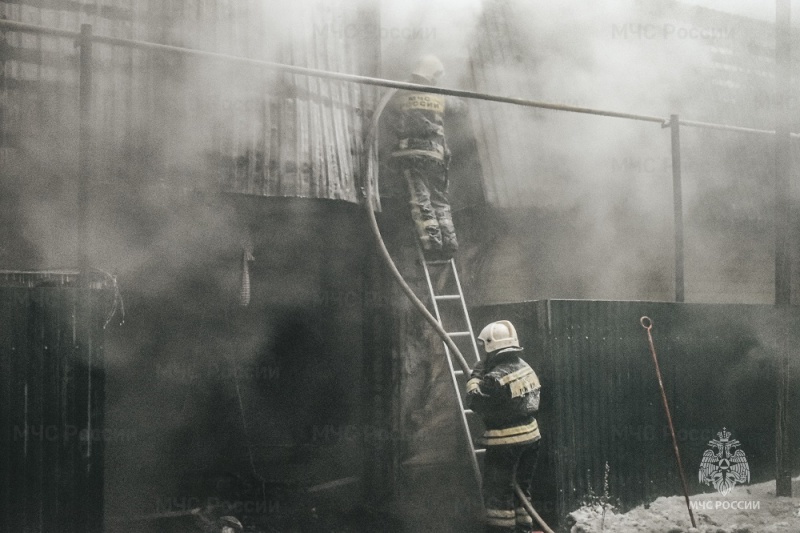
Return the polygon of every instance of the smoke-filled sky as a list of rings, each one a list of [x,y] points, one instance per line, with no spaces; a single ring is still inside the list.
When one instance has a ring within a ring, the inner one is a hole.
[[[490,35],[502,53],[481,64],[489,79],[479,91],[593,108],[666,117],[675,112],[687,119],[773,129],[771,26],[775,16],[775,2],[745,2],[615,0],[599,3],[570,0],[556,3],[543,1],[509,2],[514,16],[508,27],[517,33]],[[539,286],[526,297],[563,297],[565,288],[571,297],[642,297],[644,288],[631,288],[633,279],[658,280],[671,286],[673,220],[669,134],[656,125],[490,104],[476,127],[477,136],[494,127],[502,132],[512,123],[519,131],[494,146],[502,167],[483,170],[485,179],[506,188],[505,201],[563,213],[572,211],[571,225],[582,229],[582,240],[576,243],[572,236],[550,234],[550,241],[567,243],[559,251],[521,243],[511,254],[530,248],[531,256],[558,258],[548,271],[568,272],[561,284],[550,281],[509,283],[508,291],[495,297],[504,300],[519,298],[521,287]],[[684,130],[684,216],[697,223],[686,231],[689,300],[767,302],[771,297],[771,256],[762,222],[771,216],[771,198],[754,186],[765,166],[738,145],[743,139],[695,130]],[[403,80],[418,53],[435,52],[445,60],[447,72],[443,85],[472,90],[469,66],[477,40],[486,36],[484,11],[499,2],[395,2],[383,0],[381,25],[385,30],[412,27],[431,30],[426,39],[385,38],[382,42],[383,76]],[[762,73],[751,73],[744,82],[737,77],[738,65],[725,65],[725,53],[744,63],[763,60]],[[753,226],[745,230],[705,220],[734,213]],[[696,6],[754,19],[754,24],[743,19],[695,14],[685,7]],[[508,56],[513,49],[521,50],[519,62]],[[725,283],[740,287],[725,295]],[[800,13],[800,1],[791,2],[795,14]],[[538,264],[522,263],[516,268],[536,268]],[[575,288],[579,279],[588,292]]]
[[[700,39],[654,39],[620,38],[617,30],[632,24],[652,24],[653,20],[642,14],[644,7],[669,6],[675,3],[641,0],[611,0],[600,3],[577,0],[554,2],[535,0],[510,2],[518,11],[516,46],[531,57],[523,70],[502,72],[497,85],[486,92],[566,104],[662,116],[677,112],[689,119],[742,124],[738,110],[769,105],[767,97],[742,104],[721,102],[715,87],[708,84],[690,85],[699,79],[692,71],[705,68],[712,46]],[[644,126],[624,121],[497,106],[497,116],[530,117],[530,144],[539,143],[538,152],[513,151],[520,157],[516,196],[542,207],[568,210],[587,197],[608,200],[592,202],[593,224],[599,249],[586,250],[588,258],[595,252],[611,253],[617,228],[608,218],[629,202],[642,209],[665,236],[671,232],[670,177],[668,135],[656,125]],[[476,0],[379,0],[380,17],[381,76],[393,79],[407,79],[409,69],[420,53],[435,52],[446,60],[445,86],[470,89],[469,59],[478,36],[481,11],[495,2]],[[277,51],[290,40],[301,40],[316,33],[308,22],[321,5],[332,10],[333,2],[299,2],[288,9],[271,1],[280,15],[261,21],[232,19],[231,27],[215,33],[212,21],[199,22],[200,28],[185,28],[188,18],[164,34],[162,41],[210,49],[218,42],[228,42],[229,33],[262,30],[268,37],[259,49],[224,49],[220,51],[285,60]],[[208,128],[207,110],[183,109],[169,111],[190,116],[199,126],[169,131],[168,119],[161,121],[166,131],[159,155],[176,167],[193,160],[198,168],[205,162],[195,151],[208,145],[210,137],[222,129],[241,131],[234,119]],[[150,242],[98,227],[96,239],[105,270],[129,273],[150,260]],[[271,78],[220,76],[216,67],[205,64],[203,69],[186,74],[192,83],[176,85],[179,90],[189,90],[184,106],[190,107],[192,93],[214,83],[227,84],[221,94],[231,94],[273,83]],[[48,266],[57,267],[69,263],[50,228],[61,225],[52,210],[38,209],[45,214],[29,218],[28,227]],[[775,2],[688,0],[684,3],[754,17],[768,24],[774,18]],[[697,199],[691,156],[687,153],[685,184],[687,214]],[[533,181],[530,174],[539,175],[555,167],[564,178]],[[234,110],[222,117],[251,117],[251,109]],[[611,197],[614,186],[626,187],[627,197]],[[800,20],[800,0],[793,0],[795,24]],[[355,66],[331,65],[332,70],[356,71]],[[746,125],[769,128],[769,121],[752,121]],[[721,104],[715,109],[701,105],[701,101]],[[630,164],[635,175],[618,171]],[[588,285],[607,285],[594,277]],[[146,93],[135,85],[134,96]],[[275,94],[281,87],[267,88]],[[219,106],[212,100],[210,110]]]
[[[684,0],[683,3],[700,6],[725,12],[765,20],[774,21],[776,9],[776,2],[771,0]],[[791,8],[793,13],[797,13],[800,8],[800,3],[796,0],[791,0]],[[798,26],[798,17],[794,17],[794,25]]]

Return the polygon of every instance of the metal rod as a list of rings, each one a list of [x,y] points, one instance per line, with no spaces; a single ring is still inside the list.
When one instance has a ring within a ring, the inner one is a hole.
[[[692,527],[696,527],[696,524],[689,500],[688,487],[681,459],[672,419],[663,383],[652,335],[653,322],[649,317],[645,316],[640,318],[640,324],[646,329],[649,343],[649,347],[656,370],[661,396],[669,427],[672,439],[673,447],[677,463],[687,508],[690,516]]]
[[[326,71],[277,63],[213,52],[140,41],[100,36],[91,36],[94,42],[118,46],[179,53],[258,66],[291,73],[383,87],[412,90],[424,92],[538,108],[595,115],[657,123],[666,126],[668,122],[667,118],[651,115],[636,114],[557,104],[469,91],[436,87],[364,76]],[[0,20],[0,29],[73,38],[80,37],[79,33],[7,20]],[[681,125],[698,128],[723,130],[747,133],[775,135],[775,131],[681,119]],[[800,138],[800,133],[790,133],[791,138]]]
[[[28,33],[41,34],[74,39],[81,37],[81,33],[77,32],[54,28],[40,26],[11,20],[0,19],[0,27],[8,31],[16,31]]]
[[[673,191],[674,223],[675,251],[675,302],[685,302],[684,256],[684,239],[681,166],[680,135],[680,121],[678,115],[671,115],[670,120],[672,159]]]
[[[791,221],[790,197],[791,193],[790,177],[792,173],[790,128],[791,112],[791,68],[792,56],[791,33],[791,0],[776,0],[776,72],[776,95],[775,180],[775,304],[782,310],[791,304],[791,258],[789,249]],[[789,354],[788,329],[783,323],[785,316],[781,316],[781,327],[777,337],[781,352],[779,364],[776,410],[776,496],[791,496],[792,450],[790,444],[790,419],[788,415],[789,375]]]
[[[681,119],[679,123],[683,126],[707,129],[711,129],[735,132],[755,134],[760,134],[775,135],[775,130],[768,130],[745,127],[720,124]],[[791,133],[791,138],[800,138],[800,133]]]
[[[791,169],[791,146],[789,141],[791,72],[790,74],[791,44],[789,22],[789,0],[778,0],[776,27],[776,98],[777,102],[775,119],[776,123],[775,154],[775,238],[775,304],[787,306],[790,302],[790,263],[788,246],[790,181]]]
[[[522,106],[565,111],[665,124],[667,119],[662,117],[587,108],[542,102],[513,97],[500,96],[463,90],[443,88],[358,75],[341,73],[295,66],[226,54],[135,40],[115,38],[95,35],[91,39],[97,43],[134,48],[145,50],[178,53],[271,69],[294,74],[305,75],[356,83],[400,89],[412,90],[445,95],[505,103]],[[77,37],[75,33],[11,21],[0,20],[0,28],[7,28],[13,30],[72,37]]]
[[[92,26],[88,24],[83,24],[77,44],[80,50],[79,67],[80,71],[79,104],[80,123],[79,128],[79,172],[77,188],[77,217],[78,267],[84,280],[88,279],[89,261],[88,253],[89,237],[88,211],[89,207],[89,185],[92,173],[92,155],[91,151],[92,139],[91,130],[92,102]]]
[[[93,39],[99,43],[143,49],[186,54],[271,69],[294,74],[305,75],[376,86],[425,92],[522,106],[604,116],[664,124],[667,120],[663,117],[595,109],[542,102],[520,98],[494,95],[465,90],[444,88],[406,82],[402,82],[358,75],[348,74],[295,66],[220,53],[146,42],[98,36]]]

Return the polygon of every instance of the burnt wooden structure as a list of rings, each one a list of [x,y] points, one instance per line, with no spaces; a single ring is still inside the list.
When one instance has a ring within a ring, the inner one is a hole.
[[[129,298],[127,328],[115,329],[106,341],[112,357],[106,426],[134,434],[136,438],[105,441],[107,522],[118,531],[141,530],[149,516],[184,512],[221,501],[254,525],[314,528],[321,522],[310,510],[321,501],[346,512],[366,501],[372,509],[391,504],[415,526],[431,525],[430,507],[440,530],[478,512],[454,427],[457,414],[445,376],[440,344],[395,288],[373,250],[358,195],[363,181],[363,138],[377,92],[359,85],[258,70],[177,54],[98,44],[93,47],[88,213],[78,213],[78,53],[71,39],[4,30],[0,44],[0,164],[2,168],[0,211],[13,229],[0,257],[5,268],[53,268],[76,263],[75,219],[87,217],[89,265],[117,271]],[[535,296],[660,298],[672,290],[665,247],[670,229],[648,212],[612,221],[622,240],[598,248],[585,234],[594,212],[572,207],[571,198],[523,180],[546,176],[558,185],[580,182],[581,175],[560,173],[575,154],[560,151],[544,159],[528,142],[554,137],[544,115],[486,103],[456,128],[464,143],[454,143],[453,202],[472,208],[455,216],[464,247],[458,257],[470,304],[524,299]],[[247,1],[25,0],[0,3],[5,18],[72,31],[91,23],[94,34],[174,45],[334,71],[375,75],[380,59],[374,32],[349,32],[350,23],[378,27],[379,15],[369,4]],[[615,425],[609,438],[582,412],[596,408],[585,392],[594,390],[580,354],[609,349],[603,342],[577,347],[559,345],[574,321],[594,323],[607,315],[594,308],[563,323],[549,310],[524,308],[518,320],[541,327],[528,344],[550,348],[543,375],[572,381],[571,396],[550,399],[579,418],[543,419],[545,427],[583,421],[550,434],[565,451],[542,467],[560,494],[541,510],[549,517],[569,509],[596,484],[603,461],[582,446],[581,432],[596,432],[604,455],[636,452],[656,444],[629,444],[648,429]],[[471,87],[488,92],[529,89],[528,79],[503,76],[536,66],[513,41],[520,34],[511,2],[488,2],[474,41]],[[714,210],[689,212],[703,228],[747,229],[754,258],[768,222],[750,182],[741,188],[726,182],[706,193],[733,188],[754,200],[737,206],[733,225],[723,202]],[[380,218],[393,254],[422,294],[406,209],[388,206]],[[642,171],[622,156],[604,167],[630,181],[615,183],[626,195]],[[638,477],[633,490],[619,494],[628,504],[661,491]],[[621,256],[613,269],[603,260],[628,250],[633,231],[642,250],[634,263]],[[616,461],[611,470],[618,488],[626,466]],[[248,306],[240,304],[247,269]],[[734,150],[731,167],[739,165],[745,151]],[[669,199],[668,190],[655,187],[652,196]],[[623,202],[608,208],[621,213],[632,204]],[[758,278],[752,293],[761,294],[764,282]],[[554,366],[556,360],[574,362],[570,368]],[[565,328],[548,331],[541,320]],[[563,348],[573,359],[551,355]],[[477,179],[459,182],[458,171]],[[469,138],[470,119],[479,140]],[[608,359],[614,369],[627,363]],[[747,149],[764,152],[756,141]],[[652,314],[659,328],[664,316]]]
[[[382,454],[392,440],[372,426],[389,401],[388,369],[379,365],[365,331],[372,309],[382,304],[383,287],[367,292],[371,245],[359,201],[364,131],[377,91],[360,85],[266,71],[183,55],[93,43],[90,91],[79,91],[79,51],[72,38],[3,30],[1,40],[0,160],[3,214],[7,219],[9,245],[0,252],[0,266],[11,269],[64,268],[82,262],[75,220],[87,221],[87,265],[115,271],[120,278],[129,314],[125,326],[105,333],[112,362],[108,375],[106,426],[134,437],[103,441],[107,472],[104,497],[92,499],[91,507],[61,509],[72,521],[91,511],[94,522],[105,517],[109,531],[144,530],[149,517],[220,504],[251,524],[295,525],[300,516],[313,528],[312,506],[326,502],[343,513],[364,500],[364,493],[384,498],[388,487],[383,479],[363,472],[389,463]],[[376,27],[376,11],[369,4],[297,2],[291,5],[258,1],[170,2],[0,1],[0,17],[73,32],[90,23],[93,35],[147,41],[326,70],[375,75],[379,50],[371,33],[345,32],[350,24]],[[79,96],[88,95],[88,142],[79,146]],[[79,194],[79,162],[89,165],[87,195]],[[245,263],[248,269],[248,306],[242,306]],[[83,483],[80,471],[70,483]]]

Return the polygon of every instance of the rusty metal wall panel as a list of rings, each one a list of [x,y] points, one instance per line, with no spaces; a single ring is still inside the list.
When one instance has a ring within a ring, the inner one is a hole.
[[[773,306],[690,304],[651,302],[550,300],[480,307],[473,314],[475,328],[502,317],[513,321],[526,348],[525,357],[540,376],[543,388],[540,417],[545,454],[537,474],[536,495],[544,512],[555,519],[563,517],[591,496],[602,496],[606,462],[609,468],[609,496],[625,509],[654,499],[659,496],[681,494],[681,487],[645,330],[638,321],[647,314],[654,322],[653,335],[691,495],[715,490],[698,482],[699,463],[708,442],[725,426],[740,441],[749,461],[752,483],[774,479],[776,363],[784,349],[797,345],[799,314],[795,309],[780,311]],[[800,359],[792,353],[792,372],[795,391]],[[800,410],[800,399],[794,392],[789,412]],[[800,428],[792,427],[792,439],[800,443]],[[795,465],[799,465],[800,450],[795,446]],[[785,327],[789,337],[778,334]]]
[[[57,287],[24,288],[18,287],[1,287],[0,292],[0,438],[0,530],[35,532],[61,531],[68,532],[101,532],[103,527],[104,373],[102,331],[102,311],[105,303],[102,291]]]
[[[274,73],[171,54],[158,54],[96,44],[94,48],[94,133],[97,142],[95,164],[98,185],[117,187],[150,185],[262,195],[312,197],[358,201],[364,118],[373,104],[374,91],[356,85]],[[78,31],[81,23],[91,23],[96,35],[137,39],[317,68],[362,74],[375,74],[377,47],[367,45],[368,32],[347,33],[350,24],[357,28],[378,13],[341,0],[319,9],[308,0],[283,8],[276,2],[218,0],[214,2],[192,0],[135,2],[131,0],[20,1],[0,3],[0,13],[8,19]],[[0,134],[4,160],[21,156],[24,164],[39,160],[74,173],[77,133],[77,52],[71,40],[3,31]]]

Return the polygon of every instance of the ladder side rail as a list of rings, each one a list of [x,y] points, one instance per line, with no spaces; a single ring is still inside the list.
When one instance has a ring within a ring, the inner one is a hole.
[[[479,452],[475,448],[467,415],[468,411],[465,407],[461,395],[461,388],[458,382],[457,372],[454,368],[450,350],[447,343],[443,342],[448,367],[458,406],[461,427],[465,438],[471,466],[479,492],[482,490],[482,476],[478,459]],[[436,292],[431,277],[427,262],[421,247],[417,244],[418,255],[422,265],[428,291],[433,307],[436,320],[444,327],[436,297]],[[466,309],[453,259],[450,259],[448,263],[454,274],[463,311]],[[464,314],[469,332],[472,336],[472,330],[468,315]],[[474,346],[475,355],[478,349]],[[474,337],[471,341],[475,344]],[[459,373],[464,374],[462,369]]]
[[[447,361],[450,372],[451,379],[456,395],[459,411],[459,415],[462,429],[464,434],[468,449],[470,462],[479,491],[482,489],[482,477],[472,436],[469,423],[466,417],[466,412],[460,392],[460,388],[451,359],[448,355]]]
[[[428,290],[435,313],[434,313],[437,320],[441,325],[442,322],[435,292],[426,260],[420,247],[418,245],[418,252],[419,258],[422,264]]]
[[[478,349],[471,321],[464,296],[461,283],[457,271],[454,260],[451,257],[451,267],[453,271],[456,285],[460,299],[463,313],[466,320],[470,336],[471,344],[475,358],[477,364],[480,360],[480,353]]]
[[[440,312],[433,284],[426,260],[425,259],[424,254],[418,243],[417,244],[418,256],[423,268],[428,291],[434,311],[434,315],[437,321],[443,326]],[[451,351],[446,343],[443,342],[446,357],[451,368],[451,373],[455,372],[451,362]]]

